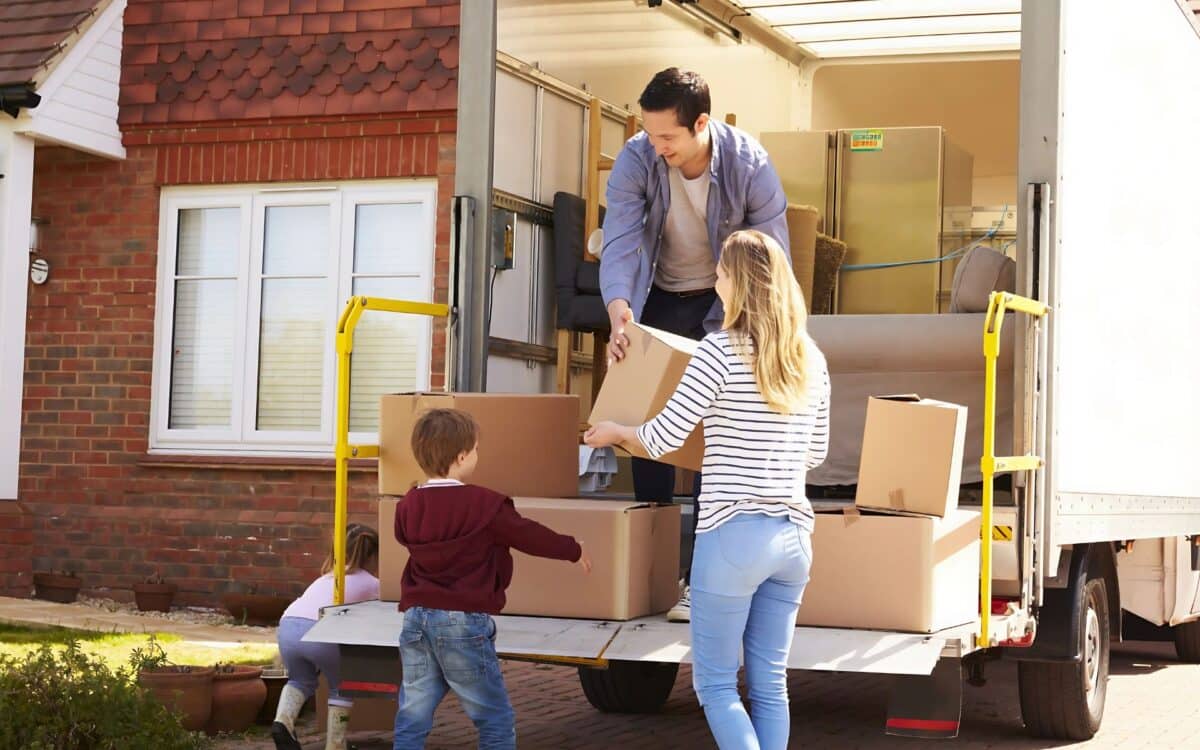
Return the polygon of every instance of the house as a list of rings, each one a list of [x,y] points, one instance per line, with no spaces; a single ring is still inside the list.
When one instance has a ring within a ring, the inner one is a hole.
[[[107,590],[119,597],[156,570],[180,587],[177,604],[215,604],[224,591],[296,594],[325,560],[332,523],[334,328],[343,304],[352,293],[446,302],[456,133],[459,3],[443,0],[32,0],[5,4],[0,17],[0,209],[0,590],[28,596],[32,572],[69,568],[81,574],[85,590]],[[353,376],[352,432],[365,438],[376,428],[375,397],[385,391],[443,386],[445,336],[428,321],[395,317],[360,324]],[[376,474],[369,464],[351,469],[351,515],[373,520]],[[30,280],[30,258],[49,266],[44,284]]]

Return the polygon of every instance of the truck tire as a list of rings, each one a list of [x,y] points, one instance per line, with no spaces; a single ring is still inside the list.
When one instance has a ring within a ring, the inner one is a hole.
[[[659,711],[671,693],[679,667],[678,663],[668,663],[637,661],[610,661],[607,669],[584,667],[578,669],[581,686],[590,704],[600,711],[615,713],[655,713]]]
[[[1200,621],[1192,621],[1177,625],[1172,628],[1177,655],[1181,661],[1195,664],[1200,663]]]
[[[1103,716],[1109,667],[1110,626],[1108,598],[1104,579],[1096,578],[1087,581],[1080,592],[1079,640],[1083,657],[1077,662],[1041,662],[1023,661],[1018,663],[1018,680],[1022,717],[1029,733],[1040,738],[1081,741],[1090,739],[1098,730]]]

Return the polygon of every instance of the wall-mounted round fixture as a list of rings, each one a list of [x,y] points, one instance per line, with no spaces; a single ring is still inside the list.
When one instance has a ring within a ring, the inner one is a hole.
[[[46,283],[48,279],[50,268],[49,264],[44,258],[38,257],[32,260],[30,266],[30,278],[33,283],[39,285]]]

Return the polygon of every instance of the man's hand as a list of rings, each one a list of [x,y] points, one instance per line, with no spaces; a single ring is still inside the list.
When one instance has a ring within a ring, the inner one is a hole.
[[[610,336],[608,344],[608,364],[622,360],[629,342],[625,334],[625,324],[633,320],[633,314],[627,301],[622,299],[615,299],[606,307],[610,318]]]

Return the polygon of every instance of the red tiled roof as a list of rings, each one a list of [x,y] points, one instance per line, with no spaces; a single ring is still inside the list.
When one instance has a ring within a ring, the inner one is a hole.
[[[53,65],[56,60],[112,0],[5,0],[0,6],[0,85],[38,84]]]
[[[311,115],[367,114],[456,109],[457,95],[459,3],[453,0],[130,0],[125,16],[120,122],[125,125]]]

